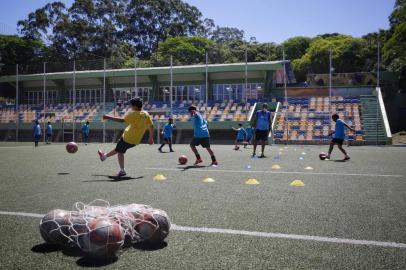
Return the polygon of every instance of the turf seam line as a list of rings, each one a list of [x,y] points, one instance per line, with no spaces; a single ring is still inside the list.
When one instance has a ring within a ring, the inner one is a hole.
[[[322,242],[342,244],[360,245],[373,246],[385,247],[398,248],[406,248],[406,243],[386,242],[366,240],[362,240],[341,238],[306,235],[289,234],[279,233],[265,232],[251,231],[228,229],[211,228],[203,227],[197,227],[181,226],[174,224],[171,225],[171,230],[177,231],[190,232],[215,233],[235,235],[250,236],[268,238],[274,238],[296,240],[300,240]],[[30,213],[22,212],[16,212],[0,211],[0,215],[16,216],[31,217],[40,218],[44,216],[43,214]]]
[[[317,175],[325,175],[348,176],[358,176],[381,177],[389,177],[400,178],[404,177],[404,175],[372,174],[356,174],[348,173],[350,174],[343,173],[339,173],[317,172],[302,172],[294,171],[290,172],[278,171],[272,171],[240,170],[236,170],[214,169],[206,170],[200,169],[192,169],[187,171],[192,172],[218,172],[241,173],[258,173],[281,174],[294,174]],[[184,169],[166,168],[144,168],[147,170],[152,170],[173,171],[185,171]]]

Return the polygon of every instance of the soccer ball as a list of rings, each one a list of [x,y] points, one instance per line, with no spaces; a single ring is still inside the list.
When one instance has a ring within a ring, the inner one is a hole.
[[[188,160],[186,155],[181,155],[178,160],[179,162],[179,164],[183,165],[187,163]]]
[[[327,154],[323,152],[319,154],[320,161],[321,160],[325,160],[327,156]]]
[[[79,245],[81,249],[87,253],[92,256],[105,256],[110,257],[114,255],[121,247],[124,243],[124,237],[125,237],[123,228],[117,223],[111,219],[107,218],[97,218],[90,221],[87,226],[88,226],[89,231],[80,236],[78,240]]]
[[[42,238],[48,243],[51,244],[66,245],[68,242],[69,229],[71,214],[69,211],[58,209],[56,209],[51,211],[47,214],[41,219],[39,227]]]
[[[66,148],[67,152],[72,154],[77,152],[78,150],[78,145],[74,142],[69,142],[66,146]]]

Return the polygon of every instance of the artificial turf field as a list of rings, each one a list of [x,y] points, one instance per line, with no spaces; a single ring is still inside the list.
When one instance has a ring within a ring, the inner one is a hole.
[[[157,146],[141,145],[129,150],[126,155],[126,166],[128,177],[118,180],[113,177],[118,167],[116,157],[100,162],[96,152],[99,147],[107,151],[113,148],[113,144],[98,144],[80,145],[77,154],[68,154],[62,144],[45,145],[35,148],[30,144],[1,144],[0,149],[1,160],[0,165],[0,269],[70,269],[96,267],[111,269],[406,269],[406,148],[386,147],[346,147],[351,157],[349,162],[340,162],[342,155],[336,148],[330,161],[320,161],[317,153],[328,150],[326,146],[288,146],[274,145],[266,149],[267,159],[250,159],[252,148],[234,152],[231,145],[213,145],[219,164],[217,168],[192,168],[178,165],[177,159],[180,154],[189,155],[189,164],[194,161],[188,145],[174,145],[175,153],[158,153]],[[143,203],[167,211],[174,226],[164,244],[156,247],[135,246],[124,249],[115,260],[103,261],[90,260],[71,250],[64,250],[44,245],[38,229],[39,217],[20,216],[13,212],[43,214],[55,208],[71,209],[74,202],[81,201],[87,203],[95,199],[104,199],[113,204]],[[288,185],[295,179],[303,180],[305,187],[295,187]],[[205,165],[209,165],[209,158],[204,149],[200,149]],[[258,185],[245,185],[248,178],[257,178]],[[162,174],[168,178],[163,181],[152,180],[156,174]],[[206,183],[201,180],[211,177],[216,182]],[[271,170],[272,165],[279,165],[281,169]],[[309,165],[313,170],[305,170]]]

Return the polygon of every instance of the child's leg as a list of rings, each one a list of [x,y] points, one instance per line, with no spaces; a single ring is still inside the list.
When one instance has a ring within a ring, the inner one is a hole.
[[[106,158],[116,155],[118,152],[114,149],[115,150],[111,150],[110,152],[105,155]]]
[[[253,142],[253,155],[255,155],[257,146],[257,141],[254,137]]]
[[[193,152],[196,156],[197,159],[200,159],[200,156],[197,149],[195,145],[191,144],[190,145],[190,146]]]
[[[124,154],[122,153],[117,153],[118,158],[118,162],[121,170],[124,170]]]
[[[162,149],[165,144],[165,138],[163,142],[161,145],[158,150],[161,151]]]
[[[343,149],[342,144],[338,144],[338,148],[347,158],[347,154],[345,150]]]
[[[169,138],[168,141],[169,147],[171,152],[173,152],[172,145],[172,138]]]
[[[266,143],[263,139],[261,142],[261,145],[262,155],[264,155],[265,145],[266,147]]]
[[[329,158],[333,150],[334,146],[335,143],[331,141],[330,144],[328,154],[328,156]]]
[[[206,149],[210,155],[212,160],[212,162],[216,162],[216,158],[213,151],[212,151],[210,147],[207,147]]]

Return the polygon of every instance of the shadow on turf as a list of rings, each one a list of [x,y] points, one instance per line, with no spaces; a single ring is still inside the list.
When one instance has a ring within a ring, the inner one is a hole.
[[[130,180],[135,180],[144,178],[144,176],[135,177],[131,177],[127,176],[122,177],[107,175],[91,175],[94,176],[102,176],[107,178],[109,179],[97,180],[85,180],[81,182],[99,182],[103,181],[112,182],[116,182]]]
[[[31,250],[32,251],[36,253],[49,253],[59,251],[61,251],[65,248],[62,246],[58,245],[54,245],[46,243],[41,243],[43,244],[39,244],[32,247]]]
[[[66,172],[61,172],[57,174],[60,175],[66,175],[71,174]]]
[[[61,251],[65,256],[74,257],[80,257],[76,262],[79,266],[86,267],[99,267],[106,266],[110,264],[115,263],[119,258],[116,256],[105,258],[95,257],[89,256],[78,248],[74,247],[67,248],[59,245],[54,245],[46,243],[42,243],[34,246],[30,250],[36,253],[49,253]]]
[[[182,169],[182,171],[185,171],[191,169],[195,169],[204,168],[208,166],[200,165],[190,165],[192,166],[178,167],[178,169]]]
[[[136,249],[146,251],[152,251],[159,250],[164,248],[168,246],[167,242],[163,241],[158,243],[154,243],[142,242],[133,244],[133,247]]]

